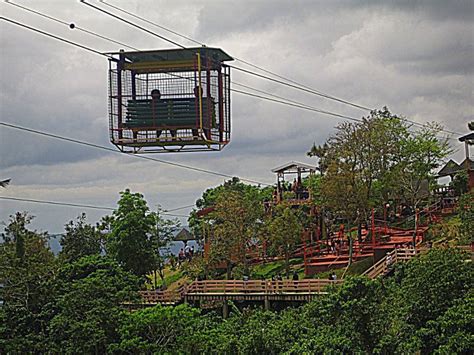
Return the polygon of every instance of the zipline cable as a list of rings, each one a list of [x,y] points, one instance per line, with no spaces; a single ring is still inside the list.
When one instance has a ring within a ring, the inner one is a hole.
[[[369,107],[362,105],[327,94],[295,81],[251,63],[242,59],[234,57],[234,59],[266,73],[287,81],[286,83],[280,80],[278,80],[241,68],[230,65],[231,68],[253,75],[284,85],[300,90],[335,101],[357,108],[368,111],[374,111]],[[132,13],[114,5],[112,5],[103,0],[99,0],[101,3],[121,12],[159,28],[163,30],[181,37],[200,45],[205,46],[205,44],[156,23],[145,18]],[[406,118],[400,118],[401,120],[423,128],[428,127],[427,124],[420,123]],[[461,135],[461,133],[447,130],[443,128],[441,131],[452,134]]]
[[[347,119],[354,121],[362,122],[362,120],[360,119],[332,112],[320,109],[305,104],[297,103],[299,104],[291,103],[291,100],[285,99],[286,101],[273,99],[271,98],[231,88],[230,90],[237,93],[281,104],[327,115],[340,118]],[[0,19],[3,19],[7,21],[20,26],[34,31],[44,35],[78,47],[84,49],[88,50],[97,54],[111,58],[113,57],[108,54],[100,52],[90,48],[65,39],[43,31],[38,30],[34,28],[9,19],[2,17]],[[249,89],[262,92],[263,91],[246,85]],[[174,74],[172,76],[183,78],[185,78],[178,75]],[[267,93],[268,95],[275,96],[275,95]]]
[[[126,14],[130,16],[157,27],[168,32],[201,46],[205,46],[205,44],[172,30],[139,16],[125,10],[119,7],[113,5],[103,0],[99,0],[99,2],[103,3],[103,4],[112,8],[118,11]]]
[[[33,129],[5,122],[0,122],[0,125],[3,126],[28,132],[60,140],[91,147],[123,155],[156,162],[189,170],[221,177],[230,178],[236,177],[231,175],[200,168],[155,158],[142,155],[136,155],[124,152],[111,148],[88,142],[75,139]],[[254,184],[269,186],[273,185],[258,181],[239,177],[240,180]]]
[[[80,2],[88,6],[117,19],[129,25],[137,28],[145,32],[155,36],[165,41],[175,45],[183,49],[187,48],[176,42],[158,34],[143,27],[114,14],[89,3],[85,0],[80,0]]]
[[[357,108],[368,111],[372,111],[375,110],[363,105],[362,105],[327,94],[276,73],[268,70],[244,60],[236,57],[232,57],[236,60],[261,71],[287,81],[287,83],[253,72],[234,66],[230,66],[233,68],[252,75],[259,76],[263,79],[269,80],[300,90],[335,101]],[[205,44],[158,24],[143,17],[139,16],[107,2],[103,0],[98,0],[103,4],[123,13],[157,27],[168,32],[176,35],[200,45],[205,46]],[[401,118],[402,120],[422,128],[428,127],[427,125],[405,118]],[[453,131],[447,130],[443,128],[441,131],[452,134],[461,135],[461,133]]]
[[[231,89],[231,91],[245,95],[273,102],[290,106],[294,107],[340,118],[347,119],[358,122],[362,122],[363,120],[356,118],[312,107],[305,104],[296,104],[286,101],[278,100],[250,93],[235,89]],[[109,54],[103,53],[93,49],[71,41],[65,39],[43,31],[37,29],[27,25],[14,21],[4,17],[0,17],[0,20],[4,20],[14,24],[28,29],[41,34],[52,38],[75,46],[88,51],[110,58],[113,58]],[[451,132],[441,129],[443,131],[450,133],[455,133],[460,135],[460,133],[455,132]],[[246,87],[254,90],[259,91],[259,89],[255,89],[248,86]],[[420,126],[425,127],[424,124]],[[419,125],[421,124],[415,123]]]
[[[19,4],[15,3],[10,0],[3,0],[8,4],[16,7],[28,12],[33,13],[37,15],[55,22],[68,26],[71,30],[75,29],[93,36],[116,44],[138,51],[138,49],[136,48],[108,37],[98,34],[94,32],[78,26],[73,23],[69,23],[65,21],[35,10]]]
[[[2,16],[0,19],[6,21],[10,23],[30,30],[41,34],[52,38],[57,40],[77,47],[96,54],[107,57],[108,58],[112,58],[112,56],[108,54],[101,52],[98,51],[89,47],[73,42],[63,38],[44,31],[35,28],[18,22]]]
[[[93,209],[102,210],[108,210],[112,211],[116,210],[116,208],[100,206],[85,204],[80,204],[67,202],[63,202],[46,200],[42,200],[26,198],[12,197],[0,196],[0,199],[5,200],[34,203],[44,204],[73,207]],[[186,215],[174,214],[163,212],[159,214],[175,217],[190,217]]]
[[[192,205],[188,205],[174,208],[170,209],[165,209],[162,211],[167,212],[171,212],[180,210],[188,208],[195,207],[195,204],[190,204]]]
[[[319,91],[306,86],[299,83],[291,79],[289,79],[273,72],[267,70],[249,62],[233,56],[234,59],[243,63],[250,66],[279,78],[287,81],[297,85],[293,87],[295,88],[302,89],[313,94],[321,96],[325,98],[340,102],[351,106],[365,110],[371,111],[372,109],[368,108],[368,107],[353,103],[349,101],[341,99],[331,95],[323,93]],[[179,33],[175,31],[165,27],[157,23],[135,14],[117,6],[111,4],[103,0],[98,0],[103,4],[137,19],[180,37],[194,43],[203,46],[207,46],[201,42]],[[280,82],[280,84],[284,84],[287,85],[287,83]]]

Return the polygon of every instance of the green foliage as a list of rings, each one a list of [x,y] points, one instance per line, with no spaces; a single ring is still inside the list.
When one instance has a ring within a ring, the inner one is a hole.
[[[472,263],[465,263],[466,255],[454,249],[442,249],[434,248],[427,254],[414,259],[399,269],[396,277],[400,279],[400,287],[407,311],[409,315],[407,322],[417,328],[421,326],[430,320],[434,320],[452,306],[454,301],[465,296],[473,286],[474,276]]]
[[[258,238],[263,216],[263,207],[258,202],[256,195],[252,193],[247,194],[239,190],[228,190],[220,193],[217,198],[214,211],[207,217],[212,226],[209,237],[210,247],[210,259],[211,263],[218,263],[225,262],[227,266],[227,272],[229,278],[232,264],[240,264],[248,273],[247,256],[247,248],[254,239]]]
[[[447,332],[445,340],[438,340],[428,341],[425,328],[433,329],[433,323],[438,319],[446,319],[452,307],[464,302],[473,289],[473,264],[465,262],[467,255],[454,249],[433,249],[427,254],[419,257],[397,268],[394,279],[387,285],[390,291],[388,296],[384,303],[384,307],[390,321],[385,327],[385,333],[377,347],[377,351],[383,353],[413,353],[419,351],[423,353],[430,353],[445,343],[454,341]],[[464,330],[469,331],[468,325]]]
[[[132,193],[127,189],[119,194],[122,196],[118,202],[118,209],[113,212],[111,223],[111,232],[107,241],[107,252],[124,267],[124,269],[133,273],[138,276],[144,276],[149,273],[154,269],[155,263],[154,243],[152,238],[155,226],[155,216],[150,213],[146,202],[141,194],[137,193]]]
[[[468,181],[469,177],[466,171],[462,170],[462,171],[457,172],[453,179],[450,183],[450,185],[454,190],[456,193],[456,195],[461,195],[468,192]]]
[[[444,219],[440,221],[435,224],[430,225],[425,240],[434,242],[441,241],[456,242],[456,244],[466,244],[463,240],[461,233],[461,222],[460,218],[456,216],[451,218]]]
[[[174,239],[174,233],[179,226],[179,222],[176,220],[169,220],[162,217],[161,213],[161,209],[159,206],[157,213],[152,213],[152,216],[155,218],[154,229],[151,236],[151,243],[153,254],[153,271],[157,270],[161,280],[161,285],[167,285],[164,275],[164,270],[167,259],[172,255],[171,253],[170,246]]]
[[[433,172],[451,151],[447,139],[438,138],[441,127],[434,123],[414,132],[406,121],[399,117],[390,113],[386,107],[381,110],[374,111],[360,123],[344,122],[338,126],[335,134],[322,146],[312,148],[308,155],[319,157],[320,170],[323,174],[320,183],[320,199],[323,206],[352,223],[356,224],[368,219],[370,208],[383,205],[391,199],[400,197],[415,208],[425,196],[422,189],[434,180]]]
[[[453,306],[447,309],[447,311],[434,320],[428,321],[425,326],[417,330],[414,337],[418,339],[424,353],[449,354],[467,354],[474,349],[474,338],[472,332],[474,325],[474,298],[472,293],[463,299],[459,299],[455,301]]]
[[[117,263],[105,257],[96,255],[84,257],[72,263],[64,265],[60,270],[53,286],[54,294],[50,294],[53,298],[49,306],[51,317],[48,328],[51,350],[55,352],[74,353],[104,353],[109,344],[117,340],[119,336],[117,330],[125,312],[121,303],[137,300],[138,279],[133,275],[121,269]]]
[[[303,229],[301,223],[293,209],[280,205],[275,208],[275,212],[270,221],[268,227],[270,234],[271,247],[281,249],[285,257],[285,266],[287,279],[289,277],[290,267],[289,259],[291,253],[299,242],[301,241],[301,233]]]
[[[65,225],[66,234],[61,237],[60,242],[62,249],[58,256],[65,262],[70,262],[75,261],[84,256],[91,255],[100,254],[102,250],[102,237],[99,231],[93,226],[86,223],[86,214],[82,213],[77,219],[76,222],[72,221]]]
[[[469,244],[474,242],[474,192],[470,192],[462,196],[459,201],[459,217],[461,221],[461,237],[460,244]]]
[[[427,197],[428,192],[423,192],[423,184],[426,183],[430,186],[434,183],[434,170],[439,167],[440,163],[452,152],[447,138],[442,139],[438,138],[442,128],[439,124],[433,123],[423,127],[419,130],[411,133],[407,138],[400,141],[401,152],[400,155],[400,160],[394,170],[398,177],[398,193],[412,206],[416,208],[420,201]]]
[[[201,209],[212,207],[216,205],[219,196],[224,195],[228,192],[235,192],[241,195],[245,196],[245,198],[252,201],[257,205],[253,207],[258,208],[263,201],[268,201],[272,200],[272,195],[273,187],[269,186],[263,188],[259,186],[256,186],[243,183],[236,177],[235,177],[214,188],[207,189],[203,194],[201,198],[196,201],[196,206]],[[205,219],[197,217],[197,211],[192,211],[188,220],[188,224],[193,231],[193,234],[202,240],[204,236],[202,235],[203,225],[208,222]]]
[[[42,351],[46,340],[46,319],[43,312],[45,305],[48,301],[49,293],[49,282],[54,276],[56,265],[53,254],[48,246],[46,234],[33,231],[27,228],[33,217],[24,212],[10,216],[10,221],[2,235],[3,241],[0,245],[0,299],[4,303],[0,305],[0,353],[25,353]]]
[[[355,262],[350,265],[347,270],[347,275],[360,275],[373,265],[373,259],[374,258],[370,257],[369,258],[365,258],[361,260]]]
[[[202,314],[200,310],[186,305],[174,307],[156,307],[130,312],[126,310],[127,303],[136,301],[139,278],[122,268],[121,264],[107,256],[89,255],[74,261],[64,258],[59,268],[46,242],[46,235],[29,230],[27,226],[31,219],[25,212],[12,216],[3,236],[4,241],[0,247],[0,298],[4,302],[0,307],[0,353],[122,353],[198,354],[202,353],[237,354],[303,354],[328,353],[395,354],[470,353],[474,345],[472,334],[474,311],[473,265],[470,259],[471,255],[452,248],[434,249],[403,264],[397,264],[393,277],[373,280],[358,276],[346,278],[342,285],[329,287],[327,294],[297,308],[290,308],[277,312],[251,308],[240,311],[234,306],[230,318],[225,320],[213,313]],[[240,200],[233,208],[235,229],[238,223],[247,224]],[[255,268],[260,273],[271,274],[282,268],[284,263],[278,262]],[[286,221],[280,227],[294,220],[294,215],[285,217],[284,209],[275,216]],[[222,223],[217,212],[213,217],[213,223]],[[245,229],[239,229],[245,235]]]
[[[123,318],[119,329],[120,337],[119,341],[110,345],[109,350],[113,352],[130,353],[177,353],[190,332],[193,332],[192,326],[196,322],[200,314],[199,310],[186,305],[180,305],[176,307],[168,307],[156,306],[152,308],[143,309],[129,314]],[[189,346],[192,344],[187,344],[184,346]],[[194,350],[191,346],[189,349]]]
[[[367,218],[370,208],[388,198],[388,194],[397,178],[392,174],[394,166],[399,162],[400,142],[408,136],[408,128],[404,121],[384,108],[378,111],[372,111],[369,117],[363,119],[362,123],[354,123],[344,122],[338,126],[336,134],[329,138],[325,145],[311,151],[309,155],[317,155],[320,159],[320,169],[324,172],[321,182],[321,199],[324,205],[353,223]]]

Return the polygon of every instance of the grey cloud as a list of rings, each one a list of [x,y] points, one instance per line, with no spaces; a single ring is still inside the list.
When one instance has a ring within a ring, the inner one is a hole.
[[[472,7],[470,3],[419,2],[311,1],[224,2],[220,1],[137,1],[119,5],[133,12],[210,44],[220,46],[229,53],[299,81],[317,89],[374,108],[386,105],[394,112],[421,122],[434,120],[444,123],[448,129],[464,132],[467,120],[473,117],[473,40]],[[161,203],[165,208],[193,203],[206,188],[220,184],[225,178],[202,174],[45,138],[0,127],[0,165],[3,175],[13,178],[11,187],[1,192],[9,195],[115,206],[119,191],[127,187],[145,194],[151,206]],[[3,23],[1,27],[0,84],[1,120],[112,147],[108,141],[107,96],[107,63],[105,59]],[[315,162],[304,155],[313,143],[322,144],[339,121],[325,116],[239,95],[233,93],[233,137],[229,146],[219,153],[173,154],[156,156],[162,159],[271,183],[275,180],[270,169],[289,160]],[[170,45],[99,14],[74,1],[65,5],[44,1],[31,6],[140,48],[166,48]],[[234,72],[232,77],[236,81],[321,108],[360,118],[365,112]],[[16,210],[31,210],[38,215],[35,225],[54,232],[61,231],[64,223],[78,215],[80,210],[1,201],[0,221]],[[3,14],[101,50],[117,50],[119,46],[104,42],[21,13],[1,3]],[[97,220],[103,212],[89,211],[90,220]]]

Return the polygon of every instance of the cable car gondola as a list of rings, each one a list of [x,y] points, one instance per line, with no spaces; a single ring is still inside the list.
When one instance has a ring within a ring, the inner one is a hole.
[[[230,68],[223,63],[234,59],[218,48],[199,47],[195,48],[128,52],[122,51],[114,53],[109,62],[109,126],[111,142],[124,152],[133,153],[178,152],[220,150],[230,141],[231,115],[230,110]]]

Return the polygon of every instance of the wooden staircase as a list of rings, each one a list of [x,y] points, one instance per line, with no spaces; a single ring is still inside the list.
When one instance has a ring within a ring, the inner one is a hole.
[[[392,269],[394,265],[398,262],[406,261],[416,256],[418,251],[414,249],[395,249],[390,252],[388,252],[385,256],[372,266],[362,274],[372,279],[388,274]]]

